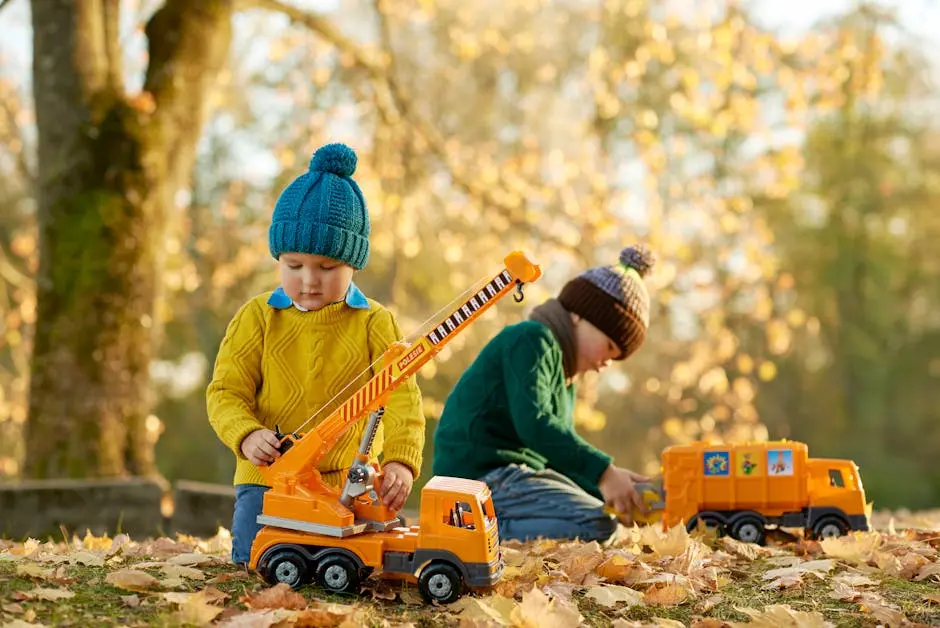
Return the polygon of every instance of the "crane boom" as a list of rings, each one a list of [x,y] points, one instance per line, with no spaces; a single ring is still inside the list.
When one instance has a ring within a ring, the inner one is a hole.
[[[540,267],[529,261],[523,253],[516,251],[506,256],[504,269],[480,287],[470,298],[437,324],[432,330],[410,345],[396,343],[386,352],[381,369],[345,402],[309,432],[303,435],[287,434],[281,444],[282,455],[269,465],[258,469],[275,493],[293,493],[302,486],[306,494],[316,493],[333,495],[336,491],[322,483],[317,467],[322,458],[351,426],[373,411],[385,404],[391,392],[413,375],[448,343],[498,300],[515,289],[521,301],[521,287],[541,277]]]

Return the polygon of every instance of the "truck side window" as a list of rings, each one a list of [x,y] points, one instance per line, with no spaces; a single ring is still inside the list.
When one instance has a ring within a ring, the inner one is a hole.
[[[837,469],[830,469],[829,474],[830,486],[844,488],[844,480],[841,471]]]
[[[450,511],[450,519],[449,524],[455,527],[473,530],[475,528],[472,517],[472,509],[469,503],[465,502],[456,502],[454,506]]]

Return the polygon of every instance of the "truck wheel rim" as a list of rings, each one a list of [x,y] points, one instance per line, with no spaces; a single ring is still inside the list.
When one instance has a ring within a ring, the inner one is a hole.
[[[428,584],[428,588],[435,598],[442,598],[448,596],[452,591],[452,585],[450,580],[445,574],[434,574],[429,579]]]
[[[759,537],[759,531],[756,525],[750,523],[742,525],[739,529],[740,540],[747,542],[755,542]]]
[[[298,578],[299,572],[297,566],[290,562],[285,561],[278,564],[275,570],[276,579],[280,582],[287,583],[292,583]]]
[[[345,587],[348,583],[349,579],[346,571],[341,565],[333,565],[328,567],[324,575],[325,582],[332,588],[336,589]]]
[[[820,537],[825,538],[832,538],[840,536],[842,532],[840,527],[836,524],[832,523],[828,523],[821,527],[820,533]]]

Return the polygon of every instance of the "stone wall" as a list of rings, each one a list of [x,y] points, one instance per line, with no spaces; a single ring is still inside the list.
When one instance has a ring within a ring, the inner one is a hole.
[[[202,537],[214,536],[220,526],[230,529],[235,493],[233,486],[179,480],[168,495],[156,481],[140,478],[116,480],[47,480],[0,483],[0,537],[21,540],[29,537],[45,540],[49,537],[62,541],[63,531],[83,537],[86,529],[96,535],[126,533],[133,538],[144,538],[181,533]],[[402,512],[409,523],[417,523],[417,512]]]

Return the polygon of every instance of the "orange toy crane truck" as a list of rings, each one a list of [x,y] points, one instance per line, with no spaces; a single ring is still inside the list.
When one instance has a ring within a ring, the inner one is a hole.
[[[369,452],[390,393],[438,353],[445,345],[499,299],[514,290],[516,302],[523,300],[522,286],[539,278],[542,271],[518,251],[505,257],[505,269],[480,287],[469,299],[413,344],[396,343],[383,355],[381,369],[332,414],[308,432],[281,435],[280,458],[260,469],[269,487],[257,522],[264,526],[253,541],[249,568],[259,571],[270,584],[286,583],[295,588],[313,579],[325,589],[341,592],[357,591],[360,581],[376,568],[382,573],[417,583],[424,600],[448,603],[457,600],[465,585],[474,588],[494,585],[502,572],[497,523],[489,488],[481,481],[434,476],[422,489],[419,525],[406,527],[397,512],[382,505],[379,497],[383,476],[379,466],[368,464]],[[369,420],[342,492],[324,484],[316,465],[349,427],[368,414]]]
[[[669,447],[662,454],[662,483],[639,487],[652,512],[648,521],[661,519],[664,526],[669,527],[684,521],[690,531],[701,524],[745,542],[764,543],[766,525],[805,528],[810,536],[825,538],[843,535],[851,530],[867,530],[866,499],[857,466],[850,460],[809,458],[805,443],[783,440],[767,442],[732,444],[695,443]]]

